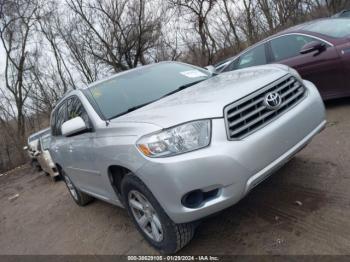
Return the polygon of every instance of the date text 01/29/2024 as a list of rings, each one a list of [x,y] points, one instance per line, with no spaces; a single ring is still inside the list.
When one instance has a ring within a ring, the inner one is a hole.
[[[218,261],[220,260],[219,257],[215,256],[209,256],[205,255],[201,256],[202,255],[196,256],[163,256],[159,255],[161,256],[128,256],[127,259],[129,261]]]

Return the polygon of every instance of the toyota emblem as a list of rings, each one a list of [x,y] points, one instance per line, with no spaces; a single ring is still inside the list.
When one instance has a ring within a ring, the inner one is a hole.
[[[278,109],[281,104],[282,100],[280,95],[276,92],[271,92],[265,95],[264,101],[265,105],[268,109],[273,110]]]

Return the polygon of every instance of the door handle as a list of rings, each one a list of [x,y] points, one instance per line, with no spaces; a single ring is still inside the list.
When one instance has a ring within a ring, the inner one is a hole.
[[[68,147],[70,153],[73,152],[73,146],[71,145],[69,145],[69,149]]]

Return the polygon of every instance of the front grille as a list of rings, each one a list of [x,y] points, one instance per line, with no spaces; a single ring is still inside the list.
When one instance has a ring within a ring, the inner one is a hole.
[[[245,137],[272,121],[284,112],[299,102],[305,95],[305,88],[302,83],[293,76],[288,75],[280,79],[236,102],[225,107],[224,114],[226,123],[227,135],[229,140],[237,140]],[[281,98],[281,105],[276,109],[269,109],[264,102],[266,95],[271,92],[275,92],[279,94]]]

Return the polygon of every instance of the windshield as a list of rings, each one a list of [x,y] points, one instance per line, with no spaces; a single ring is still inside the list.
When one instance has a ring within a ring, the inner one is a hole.
[[[153,102],[185,85],[204,80],[210,77],[210,73],[203,69],[189,65],[178,63],[172,63],[161,63],[150,66],[144,67],[124,73],[89,88],[88,96],[92,97],[93,101],[97,104],[98,108],[106,119],[110,119],[125,113],[130,109]]]
[[[48,149],[50,145],[51,140],[51,136],[49,135],[47,135],[41,138],[42,149],[44,150],[48,150]]]
[[[313,32],[325,35],[334,38],[342,38],[350,35],[350,19],[342,19],[338,18],[336,19],[322,20],[311,24],[306,26],[302,29]]]

